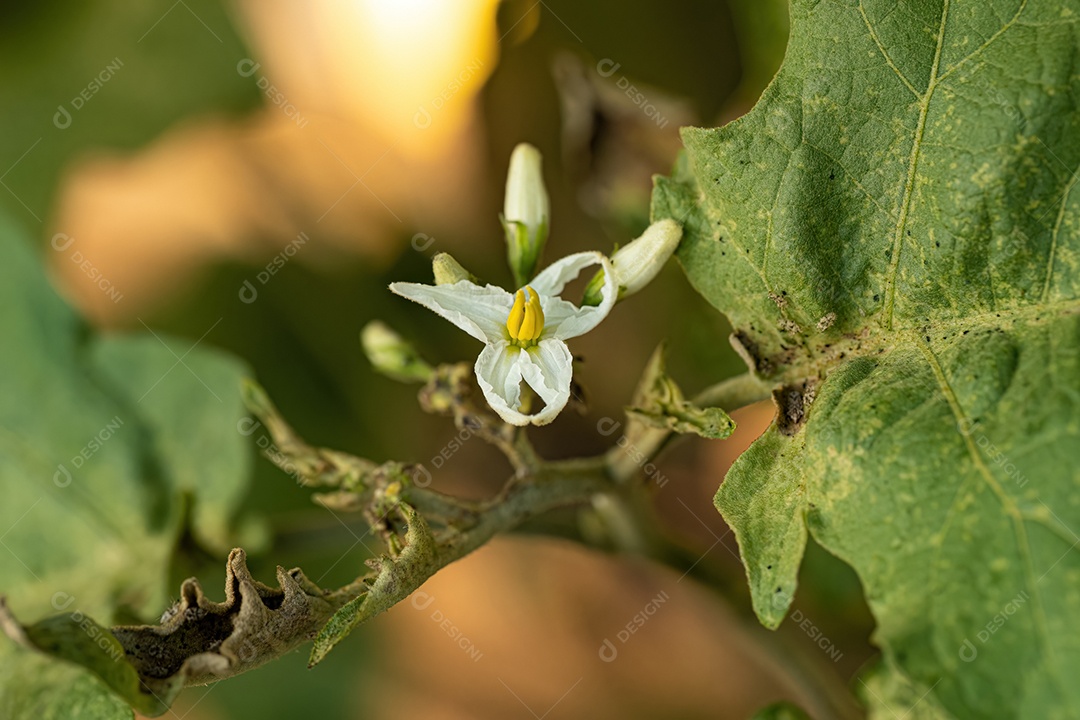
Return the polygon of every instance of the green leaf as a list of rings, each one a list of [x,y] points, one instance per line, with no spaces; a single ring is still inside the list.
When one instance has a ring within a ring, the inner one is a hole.
[[[42,655],[24,652],[19,655],[19,691],[0,693],[0,717],[16,719],[31,718],[38,720],[68,720],[75,717],[81,720],[129,720],[134,717],[131,708],[117,696],[105,690],[100,681],[81,669],[65,663],[61,663]]]
[[[125,660],[125,649],[112,633],[79,611],[48,617],[28,627],[19,626],[4,605],[0,602],[0,622],[4,623],[6,633],[28,649],[38,650],[50,656],[63,659],[89,669],[106,685],[140,712],[153,716],[162,714],[167,710],[168,704],[182,686],[175,683],[168,693],[161,697],[141,689],[139,675],[131,664]],[[61,694],[61,687],[43,688],[43,693]],[[10,693],[18,697],[25,693]],[[95,694],[102,694],[99,686]],[[129,711],[121,716],[130,716]]]
[[[894,668],[877,667],[860,679],[857,691],[867,709],[867,720],[895,720],[900,717],[909,720],[956,720],[954,716],[944,711],[928,693],[919,689]]]
[[[232,541],[231,526],[245,490],[251,454],[245,437],[234,429],[244,413],[238,391],[245,369],[239,362],[191,343],[154,338],[97,338],[51,289],[27,241],[5,220],[0,219],[0,323],[7,351],[0,354],[0,495],[0,591],[19,615],[34,618],[61,610],[105,623],[157,616],[167,604],[166,584],[171,559],[190,507],[191,532],[212,552]],[[109,714],[118,707],[101,684],[76,670],[53,670],[54,663],[0,641],[0,708],[33,708],[36,716],[81,717],[82,710],[65,716],[61,708],[86,707],[87,716],[130,717],[130,710]],[[87,650],[81,642],[90,639],[85,628],[60,641],[59,619],[26,629],[26,644],[63,650],[57,654],[82,660],[110,685],[117,686],[121,663]],[[69,684],[81,689],[78,701],[64,695]],[[4,628],[17,636],[19,626],[9,618]],[[51,677],[59,683],[49,691]]]
[[[733,322],[733,343],[757,374],[776,383],[777,423],[734,465],[715,501],[738,535],[759,617],[771,627],[782,619],[775,589],[793,587],[807,529],[819,543],[852,565],[864,585],[886,661],[909,680],[913,693],[957,717],[1062,717],[1080,704],[1080,688],[1072,680],[1080,669],[1080,553],[1080,505],[1075,500],[1080,482],[1080,240],[1076,183],[1080,166],[1080,78],[1077,68],[1080,4],[1034,0],[983,2],[947,0],[813,2],[795,0],[788,51],[782,70],[751,113],[724,128],[684,130],[686,157],[654,189],[653,218],[673,217],[687,228],[679,256],[693,285]]]
[[[755,609],[762,624],[771,629],[778,627],[786,615],[794,596],[799,570],[806,544],[807,530],[804,518],[807,504],[803,475],[792,461],[802,450],[802,439],[789,440],[772,428],[740,456],[724,484],[724,517],[734,529],[748,573]],[[763,477],[770,478],[767,484],[760,483]]]
[[[236,424],[246,414],[239,391],[246,369],[242,364],[208,348],[192,348],[191,342],[150,335],[102,338],[94,347],[90,357],[113,392],[131,407],[138,407],[147,428],[146,436],[174,495],[183,495],[191,501],[192,528],[197,540],[216,554],[225,556],[234,545],[258,546],[265,542],[265,530],[245,517],[242,535],[235,532],[235,515],[247,491],[252,465],[252,449]],[[175,381],[168,380],[175,372],[181,376]]]

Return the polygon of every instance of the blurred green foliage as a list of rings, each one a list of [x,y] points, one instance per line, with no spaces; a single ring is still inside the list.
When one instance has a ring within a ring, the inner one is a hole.
[[[129,151],[138,149],[177,121],[207,113],[241,113],[257,105],[258,92],[250,81],[236,73],[236,63],[247,54],[223,4],[214,0],[159,1],[133,4],[116,0],[48,0],[33,4],[0,3],[0,124],[5,130],[0,149],[0,176],[6,188],[0,195],[0,205],[11,209],[11,217],[46,223],[63,167],[81,154],[100,148]]]

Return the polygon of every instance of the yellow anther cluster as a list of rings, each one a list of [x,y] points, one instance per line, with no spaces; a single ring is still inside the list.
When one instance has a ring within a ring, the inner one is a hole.
[[[516,345],[523,347],[534,345],[543,331],[545,319],[541,306],[539,296],[529,285],[524,289],[519,289],[515,295],[514,303],[509,313],[506,324],[510,336]]]

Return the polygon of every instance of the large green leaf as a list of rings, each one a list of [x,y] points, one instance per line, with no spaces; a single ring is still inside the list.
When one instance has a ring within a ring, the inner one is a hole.
[[[1080,2],[1041,0],[877,0],[797,1],[792,4],[792,31],[784,66],[753,111],[725,128],[685,130],[686,157],[654,193],[654,216],[680,218],[688,228],[679,256],[691,281],[736,327],[733,341],[756,373],[777,382],[778,423],[731,469],[716,502],[738,536],[759,617],[769,627],[780,623],[791,599],[807,528],[817,541],[854,566],[864,585],[888,668],[902,674],[912,696],[959,717],[1067,717],[1080,703],[1080,553],[1080,333],[1078,195],[1075,190],[1080,153]]]
[[[63,610],[78,631],[65,634],[63,622],[54,619],[28,629],[35,645],[50,646],[64,642],[111,684],[138,682],[136,675],[109,655],[105,635],[89,617],[105,622],[157,616],[167,604],[166,581],[173,551],[190,514],[193,535],[208,549],[219,553],[236,540],[230,532],[249,474],[250,454],[247,438],[234,429],[244,413],[238,390],[245,370],[239,362],[193,344],[153,337],[101,338],[93,335],[51,289],[28,243],[5,221],[0,224],[0,325],[4,340],[0,370],[0,591],[17,614],[31,619]],[[0,717],[130,717],[130,712],[88,674],[0,641]]]

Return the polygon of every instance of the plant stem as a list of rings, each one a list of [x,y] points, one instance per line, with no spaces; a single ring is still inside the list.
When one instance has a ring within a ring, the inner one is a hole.
[[[743,374],[721,381],[707,388],[694,397],[692,403],[704,407],[720,407],[731,411],[771,397],[772,385],[765,381],[759,379],[748,372]]]
[[[709,559],[699,557],[663,534],[653,514],[645,483],[635,481],[672,438],[672,432],[628,420],[626,431],[607,454],[593,458],[546,462],[537,456],[524,431],[505,432],[478,419],[473,412],[454,412],[458,427],[466,427],[504,452],[516,470],[498,495],[484,502],[462,500],[408,482],[401,487],[401,499],[417,514],[409,523],[409,536],[415,535],[414,523],[423,529],[414,538],[427,544],[427,551],[411,558],[381,586],[368,575],[324,596],[337,608],[355,604],[373,593],[380,596],[370,609],[358,604],[355,618],[342,621],[350,628],[405,598],[440,569],[479,548],[496,536],[557,508],[590,504],[606,519],[620,548],[680,569],[717,591],[718,599],[745,593],[745,587]],[[757,659],[803,697],[817,715],[845,719],[859,717],[857,706],[843,683],[788,647],[752,620],[745,603],[733,604],[754,646]],[[278,417],[266,398],[257,404],[285,455],[308,461],[303,467],[329,479],[319,484],[337,484],[338,477],[365,477],[370,462],[308,447]],[[736,409],[771,396],[771,386],[746,373],[713,385],[693,398],[694,405]],[[322,657],[343,633],[321,646],[316,640],[317,659]],[[361,486],[351,490],[371,497],[375,488]],[[391,545],[406,555],[397,535]]]

